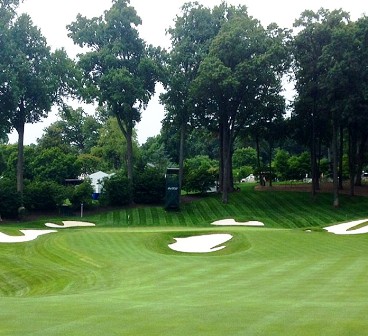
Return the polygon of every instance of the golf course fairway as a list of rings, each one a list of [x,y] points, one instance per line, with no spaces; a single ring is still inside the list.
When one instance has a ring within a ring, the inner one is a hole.
[[[325,232],[306,232],[302,230],[232,227],[210,228],[96,228],[73,228],[40,237],[31,242],[19,244],[0,244],[0,271],[0,335],[215,335],[321,335],[321,329],[324,335],[364,335],[368,326],[366,315],[368,308],[367,294],[368,290],[368,235],[339,236]],[[178,236],[184,237],[210,233],[225,233],[233,236],[224,249],[208,254],[173,252],[168,246]]]

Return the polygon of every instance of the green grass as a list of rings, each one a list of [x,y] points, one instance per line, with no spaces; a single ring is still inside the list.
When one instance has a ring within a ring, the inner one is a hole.
[[[135,226],[146,227],[208,227],[212,221],[227,218],[233,218],[240,221],[257,220],[264,222],[267,227],[299,228],[312,227],[321,227],[338,222],[348,221],[366,216],[368,212],[368,199],[360,197],[351,198],[345,195],[340,195],[341,205],[339,209],[332,208],[332,194],[318,194],[314,200],[309,193],[276,191],[264,192],[256,192],[248,186],[243,186],[242,191],[232,194],[228,205],[223,205],[219,196],[213,196],[188,204],[183,204],[180,212],[167,212],[161,207],[139,207],[132,209],[116,211],[90,217],[89,220],[98,222],[102,226],[127,227]]]
[[[140,207],[96,215],[84,219],[97,223],[95,228],[60,229],[58,233],[39,237],[36,241],[20,244],[0,244],[0,335],[148,335],[152,336],[173,335],[327,335],[366,335],[368,304],[368,235],[340,236],[327,233],[321,227],[344,221],[368,217],[368,199],[341,197],[342,208],[336,210],[331,207],[332,195],[319,195],[314,201],[309,194],[281,192],[255,192],[248,187],[240,192],[233,194],[229,205],[222,205],[217,195],[183,205],[180,212],[166,212],[159,207],[151,208]],[[228,248],[211,254],[179,253],[169,250],[168,245],[176,237],[215,232],[231,233],[234,237],[226,244]],[[210,222],[225,218],[263,221],[267,228],[211,227]],[[44,220],[1,227],[1,232],[15,233],[17,229],[43,227]],[[304,228],[313,228],[312,232],[306,233]]]

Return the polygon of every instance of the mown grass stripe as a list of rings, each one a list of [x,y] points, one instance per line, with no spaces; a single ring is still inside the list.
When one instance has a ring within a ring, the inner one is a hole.
[[[368,217],[367,199],[341,197],[342,206],[337,211],[331,207],[331,195],[318,195],[314,201],[306,194],[282,192],[255,192],[245,186],[243,191],[232,194],[229,205],[223,205],[217,195],[183,204],[179,212],[165,212],[162,207],[139,207],[83,218],[96,223],[96,228],[64,229],[26,244],[0,244],[0,316],[2,332],[8,335],[39,335],[78,334],[82,328],[85,334],[115,334],[117,330],[133,335],[210,335],[293,335],[304,336],[325,335],[365,335],[368,325],[365,315],[368,310],[368,303],[366,299],[368,270],[368,235],[338,236],[320,230],[304,231],[307,223],[312,223],[317,229],[328,223],[349,219],[358,215]],[[210,232],[225,232],[234,235],[224,250],[208,254],[190,254],[174,252],[167,247],[173,238]],[[278,229],[233,227],[210,228],[209,222],[227,217],[243,220],[258,219]],[[34,223],[16,223],[11,226],[3,226],[11,233],[25,226],[33,228]],[[132,224],[127,222],[127,213],[132,215]],[[37,222],[35,226],[39,229],[45,223]],[[284,223],[294,229],[285,229]]]
[[[226,218],[226,214],[222,211],[221,211],[223,207],[219,205],[219,201],[217,198],[213,197],[209,197],[204,200],[207,204],[210,210],[211,215],[212,215],[216,220]]]

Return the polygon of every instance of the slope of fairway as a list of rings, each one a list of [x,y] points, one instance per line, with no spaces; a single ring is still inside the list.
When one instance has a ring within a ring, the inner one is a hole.
[[[210,336],[235,335],[311,336],[366,335],[368,303],[368,235],[343,236],[331,234],[318,228],[346,220],[346,216],[368,218],[368,212],[361,207],[367,200],[360,198],[353,200],[345,199],[340,210],[326,206],[331,197],[322,196],[318,202],[310,200],[307,195],[254,193],[247,191],[233,196],[230,206],[221,206],[216,196],[185,205],[180,213],[167,213],[158,208],[138,208],[97,215],[87,219],[97,227],[61,229],[30,242],[17,244],[0,244],[0,335],[77,335],[130,335],[139,336],[206,335]],[[212,233],[228,234],[232,236],[224,249],[209,253],[184,253],[171,250],[168,245],[175,242],[174,238],[204,235]],[[261,220],[267,227],[211,227],[211,222],[223,218],[234,218],[240,221]],[[14,234],[17,228],[3,227],[1,231]],[[34,226],[42,227],[41,223],[26,223],[27,228]],[[318,231],[306,232],[304,227],[316,227]],[[306,223],[301,220],[304,212]]]
[[[224,205],[219,195],[208,196],[189,203],[182,204],[181,211],[166,212],[162,207],[136,207],[123,210],[119,210],[88,217],[88,221],[97,222],[102,226],[127,227],[135,226],[146,227],[186,227],[211,226],[212,222],[229,218],[234,219],[239,222],[256,221],[264,223],[266,227],[285,228],[292,228],[323,227],[327,225],[366,217],[367,213],[368,198],[358,197],[351,198],[346,195],[340,195],[341,206],[337,209],[332,206],[332,194],[318,194],[314,199],[309,193],[276,191],[260,192],[255,191],[248,186],[244,186],[242,191],[231,194],[229,204]]]

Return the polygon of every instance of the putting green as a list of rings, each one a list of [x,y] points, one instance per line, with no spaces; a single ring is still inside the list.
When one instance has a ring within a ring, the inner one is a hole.
[[[26,244],[0,244],[0,311],[1,335],[161,335],[320,335],[323,329],[323,335],[365,335],[368,325],[366,318],[368,283],[368,235],[339,236],[323,232],[306,232],[299,230],[229,227],[199,229],[187,228],[97,228],[64,229],[56,234],[46,235]],[[171,250],[168,246],[175,238],[214,233],[230,234],[234,237],[226,243],[227,248],[208,254],[182,253]]]

